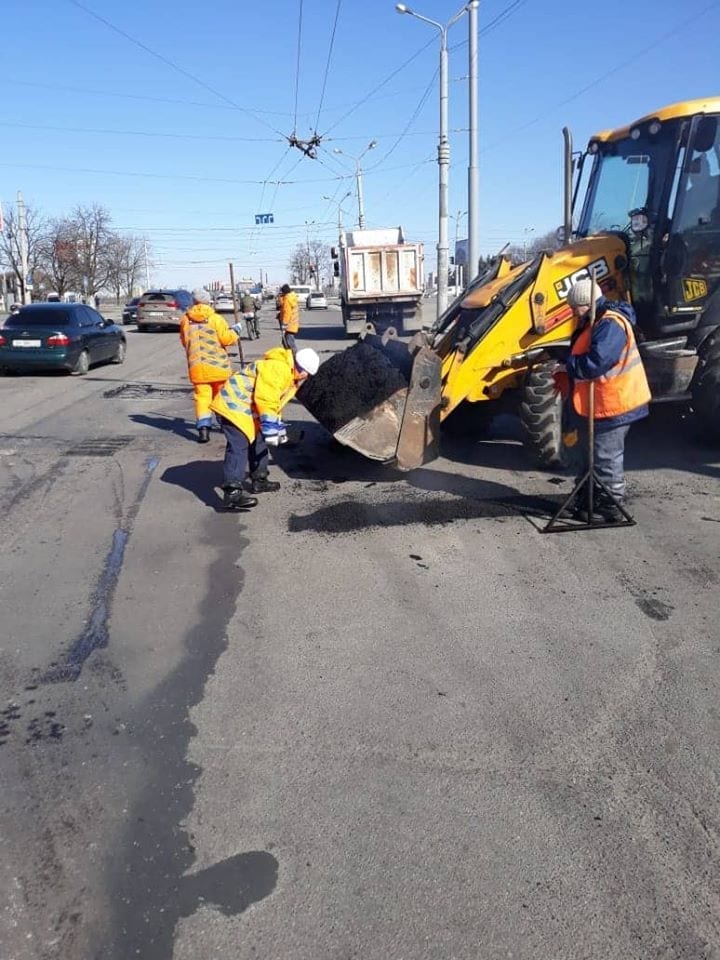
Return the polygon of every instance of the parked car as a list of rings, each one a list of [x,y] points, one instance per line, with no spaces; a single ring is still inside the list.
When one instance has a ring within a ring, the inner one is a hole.
[[[306,307],[308,310],[313,309],[328,309],[328,305],[326,297],[324,293],[320,291],[311,291],[307,297],[306,302]]]
[[[0,368],[10,372],[31,369],[63,369],[79,375],[86,374],[92,364],[105,361],[122,364],[126,354],[126,339],[121,327],[92,308],[83,304],[41,303],[21,307],[18,313],[9,315],[0,331]]]
[[[191,294],[185,290],[151,290],[143,293],[137,306],[137,316],[136,320],[138,332],[146,332],[152,328],[166,328],[179,329],[181,319],[193,302]]]
[[[221,295],[216,298],[213,305],[214,310],[219,313],[232,313],[234,309],[233,299],[231,295]]]
[[[137,318],[137,308],[140,301],[141,297],[134,297],[124,305],[122,316],[122,324],[124,325],[136,322]]]

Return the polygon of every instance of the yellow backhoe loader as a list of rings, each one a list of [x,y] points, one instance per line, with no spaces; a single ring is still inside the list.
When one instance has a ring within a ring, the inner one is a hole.
[[[638,318],[637,336],[655,400],[688,399],[706,434],[720,438],[720,98],[682,102],[659,110],[628,126],[592,137],[585,152],[574,158],[569,131],[565,130],[565,215],[563,248],[515,266],[501,256],[433,326],[416,335],[406,346],[389,328],[382,335],[369,331],[357,344],[327,360],[298,396],[308,409],[339,441],[374,459],[393,462],[402,469],[413,469],[437,456],[440,423],[463,402],[491,402],[514,390],[528,443],[542,463],[552,463],[562,456],[562,402],[554,387],[549,359],[552,348],[569,343],[574,321],[565,299],[573,281],[592,272],[608,299],[632,301]]]

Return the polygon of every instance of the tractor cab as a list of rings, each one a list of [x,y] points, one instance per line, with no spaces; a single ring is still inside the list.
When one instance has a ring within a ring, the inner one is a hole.
[[[683,336],[686,348],[695,350],[720,322],[720,98],[672,105],[621,130],[603,132],[592,138],[579,166],[574,208],[580,211],[574,236],[585,238],[608,232],[622,234],[627,248],[627,284],[638,318],[642,338],[649,341]],[[583,204],[577,203],[581,184],[585,187]]]

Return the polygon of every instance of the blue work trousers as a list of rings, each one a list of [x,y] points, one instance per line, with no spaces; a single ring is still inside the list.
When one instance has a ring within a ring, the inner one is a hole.
[[[226,440],[226,447],[223,466],[223,486],[241,486],[249,469],[250,477],[256,479],[266,478],[268,474],[268,462],[269,458],[268,449],[262,434],[258,432],[254,441],[250,442],[244,433],[224,417],[220,417],[220,425]]]
[[[595,431],[594,449],[595,473],[615,497],[622,500],[625,494],[624,458],[625,440],[629,431],[631,424],[624,424],[599,432]],[[579,423],[579,451],[582,458],[580,472],[580,476],[588,469],[588,439],[587,420],[581,419]]]

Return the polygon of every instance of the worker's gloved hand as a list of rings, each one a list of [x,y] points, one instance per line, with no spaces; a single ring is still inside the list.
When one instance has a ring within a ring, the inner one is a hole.
[[[239,336],[241,336],[243,331],[242,324],[239,322],[233,325],[229,328]]]
[[[563,364],[558,364],[553,371],[552,376],[556,389],[565,400],[570,395],[570,380],[565,367]]]
[[[287,434],[285,425],[280,419],[263,414],[260,418],[261,431],[267,444],[271,446],[277,446],[287,441]]]

